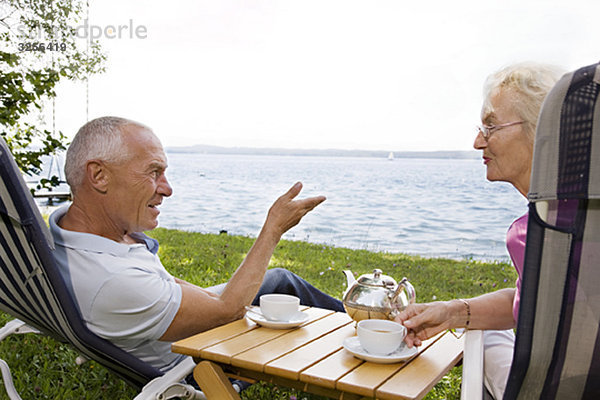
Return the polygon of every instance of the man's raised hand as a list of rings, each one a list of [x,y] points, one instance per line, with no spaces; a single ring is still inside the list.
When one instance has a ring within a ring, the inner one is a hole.
[[[277,199],[270,208],[263,230],[270,231],[281,237],[286,232],[293,227],[298,224],[303,217],[326,199],[325,196],[316,196],[298,200],[294,200],[298,195],[302,188],[302,182],[297,182],[284,194]]]

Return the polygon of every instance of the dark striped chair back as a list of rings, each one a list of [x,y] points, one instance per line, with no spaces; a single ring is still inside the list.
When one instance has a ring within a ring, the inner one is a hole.
[[[89,331],[82,319],[78,309],[70,295],[52,257],[53,243],[49,232],[14,160],[4,140],[0,139],[0,309],[60,341],[71,343],[76,350],[88,358],[95,360],[134,386],[140,388],[150,380],[161,375],[161,372]]]
[[[536,134],[532,175],[529,197],[529,220],[515,353],[504,399],[600,399],[600,64],[595,64],[565,75],[550,92],[543,105]]]

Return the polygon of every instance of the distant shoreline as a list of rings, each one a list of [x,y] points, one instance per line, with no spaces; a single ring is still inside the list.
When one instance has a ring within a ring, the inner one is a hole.
[[[387,158],[393,155],[393,158],[425,158],[448,159],[479,159],[481,156],[479,152],[473,151],[393,151],[393,152],[378,150],[353,150],[331,149],[300,149],[266,148],[232,147],[226,147],[203,145],[196,145],[184,147],[166,147],[167,153],[189,153],[212,154],[241,155],[271,155],[294,156],[316,156],[339,157],[360,157]]]

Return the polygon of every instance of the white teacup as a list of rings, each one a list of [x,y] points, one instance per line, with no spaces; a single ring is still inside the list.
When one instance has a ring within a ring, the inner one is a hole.
[[[394,321],[377,319],[360,320],[357,325],[357,332],[359,341],[364,350],[371,354],[382,356],[393,353],[402,343],[406,335],[406,328],[402,325]]]
[[[262,314],[268,319],[276,321],[289,321],[298,312],[300,300],[295,296],[283,294],[268,294],[260,296],[260,309]]]

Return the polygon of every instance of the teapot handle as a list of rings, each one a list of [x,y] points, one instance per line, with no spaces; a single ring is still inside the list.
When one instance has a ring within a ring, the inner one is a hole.
[[[416,293],[414,288],[405,276],[398,284],[395,292],[392,298],[391,303],[396,305],[396,299],[404,289],[406,291],[407,295],[408,304],[414,304],[416,300]],[[394,319],[400,311],[395,306],[390,313],[389,316],[390,319]]]
[[[414,288],[411,283],[410,283],[406,277],[405,277],[400,281],[399,286],[404,286],[407,293],[408,304],[414,304],[416,300],[416,293]]]

